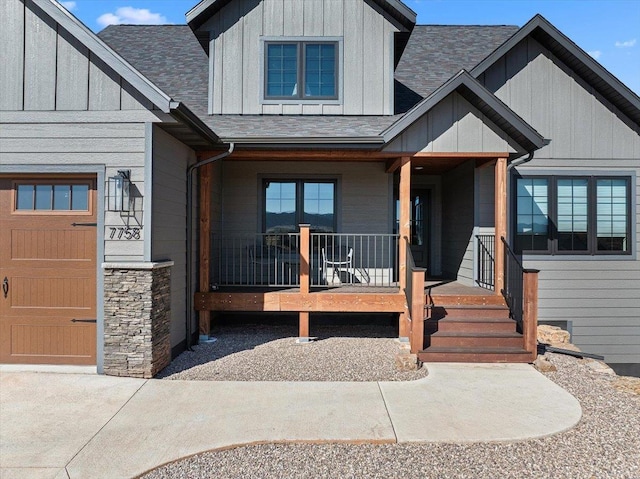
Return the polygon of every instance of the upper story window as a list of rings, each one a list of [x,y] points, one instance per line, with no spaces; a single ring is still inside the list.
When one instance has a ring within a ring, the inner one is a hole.
[[[339,78],[339,50],[337,41],[265,41],[264,94],[264,100],[337,100],[339,96],[338,92]]]
[[[627,177],[602,177],[536,176],[516,179],[515,189],[517,201],[515,215],[515,247],[518,252],[550,254],[582,254],[591,255],[614,254],[631,254],[631,179]]]

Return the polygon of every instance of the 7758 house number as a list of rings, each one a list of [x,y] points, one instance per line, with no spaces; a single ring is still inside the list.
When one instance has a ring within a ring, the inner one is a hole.
[[[141,228],[117,227],[110,227],[109,230],[110,230],[109,239],[112,240],[137,240],[141,239]]]

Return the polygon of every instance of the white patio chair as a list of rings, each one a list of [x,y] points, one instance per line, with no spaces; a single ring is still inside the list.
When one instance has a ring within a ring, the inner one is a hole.
[[[349,247],[346,257],[337,256],[338,258],[333,257],[332,259],[328,259],[324,247],[321,250],[323,265],[323,280],[328,284],[327,275],[328,267],[332,267],[332,277],[331,284],[334,284],[336,276],[340,281],[339,271],[345,268],[348,274],[353,270],[353,248]]]

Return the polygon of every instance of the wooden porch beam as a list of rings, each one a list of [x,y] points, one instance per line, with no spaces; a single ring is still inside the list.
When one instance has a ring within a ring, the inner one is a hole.
[[[211,228],[211,203],[212,191],[211,186],[213,167],[212,163],[202,166],[199,170],[199,288],[200,292],[209,292],[210,266]],[[209,311],[199,311],[199,335],[208,337],[210,334],[210,322],[211,316]]]
[[[399,275],[400,291],[404,293],[407,286],[407,249],[406,245],[411,243],[411,157],[402,157],[400,160],[400,173],[399,196],[400,207],[399,218]],[[399,323],[399,337],[404,338],[408,338],[410,333],[409,310],[400,314]]]
[[[233,151],[229,158],[236,160],[318,160],[329,161],[334,160],[338,161],[342,160],[353,161],[382,161],[386,159],[398,157],[398,153],[388,153],[376,151],[351,149],[311,150],[298,149],[276,150],[240,150]]]
[[[485,159],[506,158],[510,157],[508,152],[418,152],[411,155],[414,158],[429,158],[452,159]]]
[[[308,312],[357,312],[400,313],[406,309],[406,298],[404,292],[388,293],[335,293],[313,292],[305,295],[299,292],[248,292],[221,292],[195,293],[194,308],[199,311],[237,311]]]
[[[387,173],[393,173],[400,168],[402,160],[402,157],[398,157],[400,158],[391,159],[387,161],[385,171]]]
[[[495,180],[495,194],[494,199],[495,217],[494,221],[495,227],[495,253],[494,264],[495,270],[494,274],[495,282],[495,291],[499,296],[504,288],[504,246],[501,240],[502,237],[507,237],[507,158],[503,157],[497,159],[494,172]]]

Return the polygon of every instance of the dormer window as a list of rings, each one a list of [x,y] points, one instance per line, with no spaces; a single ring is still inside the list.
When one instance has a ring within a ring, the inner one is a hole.
[[[339,41],[264,41],[264,100],[304,101],[309,100],[339,100]]]

